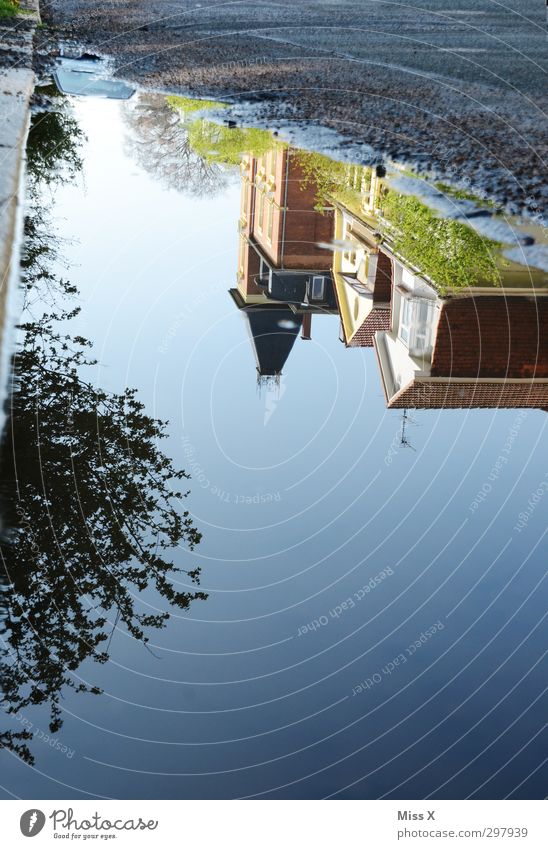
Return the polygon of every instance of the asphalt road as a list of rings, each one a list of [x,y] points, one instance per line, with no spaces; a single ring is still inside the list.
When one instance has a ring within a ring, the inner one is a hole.
[[[90,48],[115,57],[118,75],[163,90],[255,100],[271,122],[303,120],[322,123],[369,144],[383,155],[412,162],[420,170],[433,170],[453,181],[501,199],[510,208],[536,214],[543,201],[544,163],[546,159],[546,7],[538,0],[457,0],[452,6],[444,0],[389,0],[244,2],[193,3],[186,0],[52,0],[42,3],[42,15],[51,28],[47,35],[72,37]]]

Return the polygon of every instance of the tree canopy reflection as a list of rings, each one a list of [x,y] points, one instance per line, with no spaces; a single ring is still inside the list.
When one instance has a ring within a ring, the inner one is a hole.
[[[199,583],[199,569],[183,570],[176,563],[176,549],[193,549],[202,539],[182,501],[188,493],[180,490],[187,473],[175,468],[160,446],[168,424],[147,415],[133,388],[116,395],[95,386],[85,377],[92,362],[89,341],[66,330],[78,310],[72,306],[74,287],[54,274],[51,267],[57,249],[47,226],[47,213],[41,205],[45,189],[74,178],[81,166],[78,150],[79,131],[66,106],[59,103],[53,111],[33,118],[28,151],[29,208],[22,261],[25,307],[19,342],[12,363],[12,390],[6,427],[0,447],[3,529],[0,551],[2,558],[2,655],[0,662],[3,708],[13,716],[33,705],[49,705],[51,733],[62,725],[60,702],[65,688],[96,693],[100,690],[79,680],[76,671],[85,659],[106,663],[113,620],[122,624],[132,637],[147,643],[147,629],[163,627],[169,617],[168,604],[143,612],[134,595],[150,586],[170,605],[183,609],[206,594],[187,586]],[[0,744],[32,763],[28,731],[13,727],[0,733]],[[42,119],[54,125],[54,131],[42,132]]]
[[[167,98],[159,94],[140,93],[136,99],[124,105],[124,118],[129,131],[126,140],[126,150],[144,170],[168,188],[176,190],[194,197],[213,196],[222,192],[227,185],[227,172],[218,162],[210,161],[192,146],[188,131],[181,121],[180,114],[171,102],[175,98]]]

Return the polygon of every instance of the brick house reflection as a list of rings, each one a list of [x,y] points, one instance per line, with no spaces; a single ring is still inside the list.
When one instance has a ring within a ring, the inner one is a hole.
[[[245,156],[240,164],[242,177],[237,286],[228,291],[246,320],[256,361],[258,381],[262,383],[278,379],[300,331],[302,339],[311,339],[311,322],[313,313],[337,313],[331,272],[332,252],[319,244],[331,242],[333,232],[333,209],[316,210],[316,184],[306,180],[300,163],[298,151],[279,145],[261,157]]]
[[[548,408],[548,298],[546,293],[533,296],[505,289],[494,295],[468,293],[443,300],[418,287],[406,288],[405,282],[395,282],[394,319],[390,330],[376,333],[374,342],[388,408],[460,408],[464,407],[493,408]]]
[[[506,261],[500,263],[500,286],[478,284],[451,294],[442,294],[429,278],[394,251],[389,238],[380,239],[377,204],[382,182],[373,174],[358,205],[335,201],[334,224],[335,244],[333,274],[341,324],[341,339],[347,347],[374,347],[388,408],[516,408],[548,408],[548,288],[545,275],[541,270]]]

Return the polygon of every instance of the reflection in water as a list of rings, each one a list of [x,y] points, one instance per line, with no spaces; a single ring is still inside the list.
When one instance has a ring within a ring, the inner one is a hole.
[[[164,455],[158,448],[166,423],[148,417],[133,391],[108,392],[93,385],[87,339],[69,331],[77,290],[52,269],[55,253],[42,189],[73,178],[80,167],[77,126],[62,108],[35,119],[29,144],[30,204],[23,263],[26,308],[15,358],[8,426],[2,444],[4,708],[16,716],[41,703],[50,712],[52,732],[59,728],[63,692],[100,689],[88,681],[87,659],[109,697],[98,700],[97,717],[82,707],[71,730],[80,761],[52,763],[44,783],[33,773],[34,788],[59,779],[78,782],[78,793],[107,792],[131,798],[248,795],[395,794],[405,779],[409,798],[436,793],[466,768],[469,751],[481,756],[489,734],[480,726],[477,739],[457,747],[461,734],[497,708],[498,734],[518,715],[506,694],[533,701],[539,677],[519,690],[525,654],[535,655],[536,580],[543,564],[531,560],[524,569],[503,532],[522,508],[516,496],[492,528],[471,499],[494,469],[482,416],[442,416],[447,433],[432,430],[418,461],[399,449],[394,419],[359,369],[371,362],[390,407],[546,406],[546,292],[540,271],[506,260],[502,238],[482,238],[466,222],[441,215],[395,188],[392,175],[293,149],[268,133],[205,122],[193,100],[145,96],[125,105],[87,103],[80,111],[95,139],[86,152],[91,200],[78,193],[55,210],[69,220],[62,232],[88,234],[114,182],[115,212],[90,234],[79,279],[90,333],[111,371],[112,386],[125,386],[130,351],[143,393],[173,422]],[[196,546],[201,537],[171,484],[186,477],[170,459],[180,452],[195,475],[192,503],[200,525],[210,522],[201,556],[208,559],[208,619],[173,623],[161,640],[162,666],[138,644],[167,619],[166,602],[182,609],[206,594],[177,588],[173,548]],[[282,404],[268,391],[263,420],[252,381],[239,378],[243,367],[255,372],[241,325],[249,331],[259,386],[277,384],[285,370],[294,374]],[[104,279],[95,297],[95,251],[102,248],[109,279],[122,281],[111,300],[124,316],[104,330]],[[525,504],[536,472],[522,478],[529,448],[516,442],[499,495],[519,481]],[[125,148],[146,174],[101,140],[101,120],[114,118],[113,127],[129,133]],[[3,733],[2,745],[31,761],[28,734],[19,726]],[[505,588],[533,599],[523,615],[507,618]],[[496,757],[480,759],[487,776],[497,773],[510,745],[495,738]],[[417,655],[409,651],[442,616],[446,625]],[[528,764],[494,788],[506,794],[531,770]],[[486,661],[477,654],[497,637],[502,617],[511,624]],[[382,670],[408,650],[410,660],[396,677]],[[383,682],[356,699],[356,683],[370,675]],[[492,439],[505,438],[510,420],[497,412]],[[416,781],[430,755],[439,762],[434,777]],[[237,280],[227,299],[223,274],[237,262]],[[542,417],[516,417],[528,438]],[[133,638],[108,648],[117,623]],[[476,475],[455,488],[464,458]],[[474,791],[475,777],[450,785],[458,794]],[[543,718],[535,708],[525,733],[532,737]],[[242,183],[236,254],[237,166]],[[445,467],[449,434],[457,446]],[[498,543],[496,567],[483,567]],[[335,371],[314,365],[325,354]],[[404,413],[402,445],[412,419]],[[523,744],[513,729],[510,744]]]
[[[223,191],[226,186],[228,174],[222,163],[211,161],[199,152],[191,143],[187,129],[182,125],[179,112],[170,105],[171,98],[166,98],[160,95],[142,94],[134,105],[129,103],[123,114],[128,127],[127,142],[128,153],[135,158],[137,163],[167,187],[196,197],[216,195]]]
[[[510,262],[504,257],[502,243],[483,237],[468,223],[441,216],[418,198],[396,192],[382,170],[341,164],[320,155],[291,149],[273,141],[268,153],[243,155],[237,287],[229,291],[238,308],[245,312],[251,330],[259,376],[280,375],[293,343],[279,329],[280,308],[294,313],[303,328],[303,338],[309,339],[313,312],[339,312],[342,342],[349,348],[374,346],[388,408],[518,407],[548,407],[548,292],[543,271]],[[265,363],[266,339],[278,352]],[[476,210],[484,228],[488,211]]]
[[[170,604],[185,610],[192,600],[206,598],[205,593],[178,589],[172,581],[182,575],[170,553],[180,545],[192,550],[202,539],[181,501],[186,494],[173,487],[189,476],[177,469],[159,448],[167,423],[149,417],[133,389],[117,395],[94,385],[85,376],[93,362],[86,354],[92,343],[70,332],[70,321],[80,310],[71,306],[76,289],[50,271],[57,248],[39,199],[45,185],[53,187],[73,178],[79,169],[79,131],[65,105],[59,104],[54,111],[34,117],[28,144],[29,206],[22,262],[25,303],[18,347],[12,363],[12,390],[6,430],[0,447],[3,522],[2,557],[3,654],[1,668],[4,711],[16,715],[31,705],[49,704],[51,733],[62,725],[60,702],[65,688],[95,693],[101,690],[80,680],[76,671],[85,659],[107,662],[111,618],[134,638],[147,643],[147,629],[163,627],[170,614],[164,610],[139,613],[133,593],[151,587]],[[1,744],[32,763],[28,731],[5,730],[0,737]],[[191,582],[198,583],[199,569],[183,572]]]
[[[236,288],[229,290],[232,298],[247,320],[256,357],[258,378],[261,383],[273,378],[278,379],[300,328],[304,339],[311,339],[311,321],[313,313],[336,313],[336,304],[331,273],[331,252],[318,244],[330,240],[332,229],[332,210],[317,209],[317,184],[306,180],[299,153],[277,144],[267,153],[259,158],[247,153],[241,159],[242,190],[239,229],[239,261]]]

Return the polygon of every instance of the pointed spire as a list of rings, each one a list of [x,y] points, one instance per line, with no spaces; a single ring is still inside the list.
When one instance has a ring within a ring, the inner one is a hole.
[[[257,365],[258,383],[263,384],[279,378],[299,332],[302,322],[302,315],[296,315],[288,308],[275,309],[269,308],[265,309],[255,308],[244,312]]]

